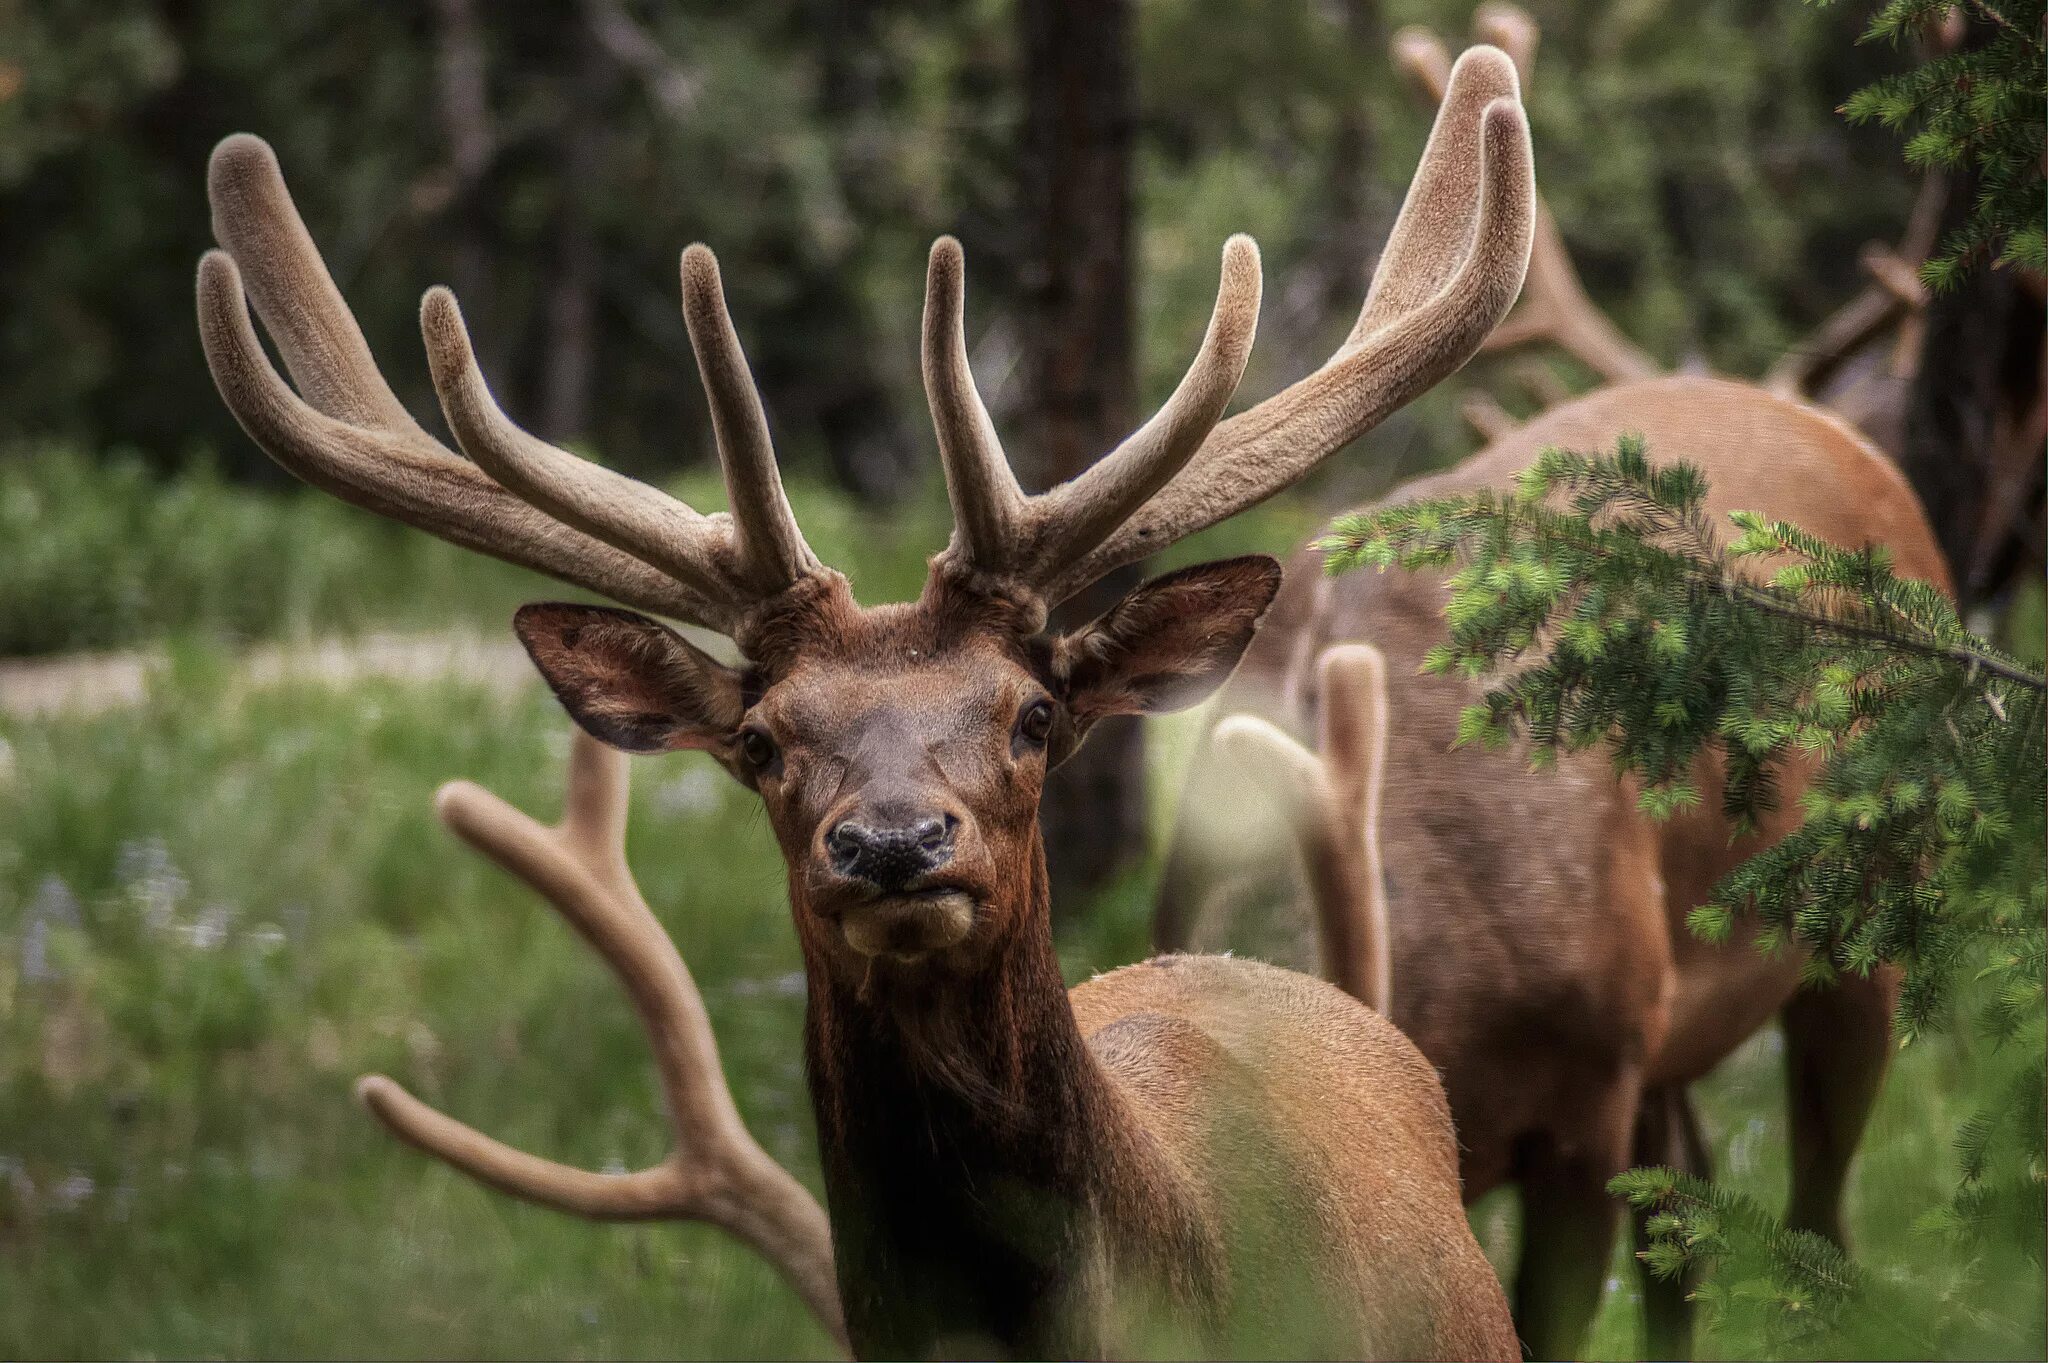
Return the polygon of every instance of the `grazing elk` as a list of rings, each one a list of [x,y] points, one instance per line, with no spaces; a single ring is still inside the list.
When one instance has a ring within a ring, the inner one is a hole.
[[[435,387],[466,462],[426,435],[392,396],[296,213],[268,147],[238,136],[216,149],[210,183],[218,240],[198,271],[199,325],[216,386],[252,438],[289,469],[355,503],[637,606],[727,633],[745,660],[727,667],[649,617],[598,605],[529,605],[514,623],[532,658],[583,731],[626,751],[704,750],[762,798],[783,855],[808,984],[805,1047],[846,1337],[863,1356],[982,1351],[1045,1357],[1147,1349],[1320,1350],[1380,1357],[1502,1358],[1518,1354],[1504,1298],[1460,1211],[1456,1145],[1435,1074],[1396,1029],[1331,986],[1268,965],[1221,957],[1165,957],[1064,989],[1053,949],[1037,809],[1044,777],[1103,716],[1171,710],[1201,699],[1227,678],[1279,584],[1279,564],[1257,557],[1192,567],[1145,584],[1080,631],[1049,636],[1046,611],[1094,581],[1279,490],[1464,362],[1511,305],[1526,267],[1534,183],[1513,64],[1483,47],[1462,57],[1357,326],[1329,363],[1278,394],[1221,422],[1251,345],[1261,284],[1255,246],[1232,239],[1210,328],[1184,381],[1154,418],[1082,476],[1036,498],[1020,493],[967,367],[960,248],[943,238],[930,254],[923,370],[956,525],[917,602],[863,608],[809,549],[784,498],[761,408],[704,247],[683,253],[682,293],[732,508],[712,517],[524,434],[492,402],[451,295],[429,291],[421,316]],[[702,1214],[762,1245],[803,1244],[784,1269],[817,1304],[815,1218],[755,1154],[707,1076],[716,1066],[677,960],[651,936],[615,851],[593,852],[602,819],[572,814],[532,870],[624,976],[657,1037],[679,1129],[720,1154],[720,1176],[700,1183],[675,1164],[610,1183],[531,1162],[418,1109],[374,1077],[364,1096],[410,1135],[501,1186],[594,1215]],[[298,387],[272,369],[250,319],[244,285]],[[1152,1304],[1174,1331],[1163,1346],[1147,1329]],[[748,1188],[778,1207],[749,1220]]]
[[[1759,954],[1746,940],[1710,947],[1687,931],[1684,918],[1729,868],[1796,826],[1800,779],[1787,780],[1780,807],[1756,834],[1731,843],[1711,759],[1696,774],[1703,806],[1659,826],[1641,817],[1600,753],[1567,756],[1547,775],[1475,749],[1450,750],[1459,711],[1484,693],[1477,681],[1418,677],[1424,651],[1443,636],[1441,575],[1357,573],[1329,580],[1312,550],[1296,557],[1262,632],[1219,701],[1218,714],[1255,714],[1292,736],[1347,728],[1326,710],[1345,701],[1316,661],[1333,647],[1370,642],[1404,681],[1386,695],[1385,799],[1374,835],[1382,870],[1391,1016],[1440,1071],[1459,1131],[1467,1199],[1512,1182],[1523,1197],[1522,1251],[1514,1288],[1518,1330],[1535,1357],[1574,1357],[1598,1304],[1619,1212],[1605,1182],[1631,1164],[1664,1163],[1705,1172],[1705,1150],[1686,1090],[1775,1014],[1784,1026],[1792,1150],[1791,1224],[1840,1239],[1843,1180],[1883,1074],[1896,981],[1889,972],[1803,991],[1796,958]],[[1639,355],[1590,309],[1540,203],[1528,289],[1507,335],[1567,340],[1612,371],[1613,384],[1510,429],[1450,471],[1405,484],[1393,498],[1426,498],[1479,487],[1506,488],[1545,446],[1607,450],[1624,431],[1645,435],[1652,458],[1691,461],[1707,473],[1714,517],[1741,507],[1794,522],[1836,543],[1888,545],[1899,573],[1947,585],[1948,571],[1915,496],[1890,461],[1836,417],[1754,386],[1700,377],[1628,378]],[[1154,919],[1156,945],[1165,950],[1233,948],[1342,980],[1356,965],[1327,957],[1300,876],[1288,801],[1261,814],[1236,797],[1239,765],[1217,749],[1227,730],[1197,745]],[[1653,1356],[1688,1356],[1691,1324],[1683,1289],[1643,1274],[1645,1325]],[[1529,53],[1534,27],[1517,43],[1511,7],[1490,6],[1484,19],[1510,50]],[[1396,47],[1427,54],[1411,32]]]

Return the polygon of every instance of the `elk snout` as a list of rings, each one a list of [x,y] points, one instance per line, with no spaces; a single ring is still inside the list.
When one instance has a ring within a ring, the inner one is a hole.
[[[871,821],[851,816],[832,827],[825,836],[825,848],[833,869],[841,875],[867,883],[882,891],[898,891],[952,859],[958,820],[951,815],[929,814],[907,820]]]

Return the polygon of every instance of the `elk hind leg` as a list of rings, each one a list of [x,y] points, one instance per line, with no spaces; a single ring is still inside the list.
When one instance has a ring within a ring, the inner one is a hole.
[[[1711,1162],[1686,1088],[1677,1084],[1646,1091],[1638,1110],[1633,1161],[1637,1167],[1657,1165],[1678,1169],[1701,1178],[1711,1177]],[[1688,1271],[1674,1278],[1660,1278],[1638,1256],[1637,1273],[1641,1293],[1646,1360],[1693,1358],[1692,1305],[1688,1295],[1693,1288],[1693,1275]],[[1637,1253],[1648,1247],[1647,1224],[1650,1214],[1638,1209],[1632,1215]]]
[[[1515,1323],[1530,1358],[1567,1359],[1580,1357],[1599,1308],[1618,1227],[1619,1204],[1606,1190],[1607,1181],[1624,1167],[1623,1145],[1610,1151],[1561,1153],[1547,1139],[1526,1149],[1518,1174],[1523,1210],[1522,1242],[1514,1289]]]
[[[1831,985],[1800,990],[1782,1009],[1792,1163],[1788,1226],[1820,1233],[1846,1248],[1840,1209],[1849,1167],[1880,1088],[1890,1050],[1890,1023],[1897,996],[1897,975],[1888,971],[1865,978],[1845,976]]]

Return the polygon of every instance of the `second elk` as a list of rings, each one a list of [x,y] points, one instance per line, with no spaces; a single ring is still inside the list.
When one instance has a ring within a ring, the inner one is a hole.
[[[1444,636],[1441,574],[1359,572],[1331,580],[1312,550],[1296,557],[1265,627],[1219,702],[1218,714],[1251,714],[1297,739],[1355,728],[1326,707],[1356,702],[1317,661],[1334,649],[1371,644],[1386,657],[1384,792],[1375,813],[1369,922],[1379,922],[1391,1016],[1441,1073],[1457,1124],[1466,1197],[1514,1184],[1522,1199],[1520,1256],[1513,1286],[1517,1328],[1536,1358],[1578,1357],[1607,1281],[1620,1210],[1605,1185],[1631,1165],[1666,1164],[1705,1174],[1706,1155],[1687,1089],[1775,1016],[1784,1028],[1792,1152],[1789,1224],[1841,1240],[1844,1181],[1885,1068],[1896,979],[1888,969],[1804,989],[1796,955],[1758,953],[1749,934],[1712,947],[1686,929],[1686,915],[1730,868],[1795,827],[1806,772],[1789,772],[1775,813],[1756,834],[1731,843],[1711,754],[1694,774],[1701,806],[1661,825],[1648,822],[1601,752],[1562,756],[1554,772],[1537,772],[1507,755],[1451,748],[1461,710],[1484,695],[1484,682],[1420,676],[1424,652]],[[1885,545],[1899,573],[1948,587],[1950,574],[1912,489],[1883,453],[1833,414],[1749,384],[1695,376],[1649,377],[1652,365],[1592,308],[1570,267],[1554,224],[1540,207],[1527,296],[1492,344],[1548,338],[1577,354],[1612,383],[1509,429],[1453,469],[1403,485],[1390,500],[1436,497],[1483,487],[1506,490],[1545,447],[1608,452],[1624,432],[1643,435],[1653,461],[1690,461],[1707,475],[1714,521],[1738,508],[1789,521],[1839,545]],[[1237,949],[1343,980],[1367,977],[1358,960],[1329,954],[1331,911],[1318,915],[1300,883],[1299,829],[1236,798],[1240,765],[1209,736],[1195,752],[1154,920],[1162,949]],[[1641,1289],[1651,1357],[1692,1356],[1686,1288],[1644,1274]],[[1510,5],[1482,7],[1480,33],[1527,60],[1535,28]],[[1396,54],[1440,91],[1444,73],[1414,32],[1401,35]]]

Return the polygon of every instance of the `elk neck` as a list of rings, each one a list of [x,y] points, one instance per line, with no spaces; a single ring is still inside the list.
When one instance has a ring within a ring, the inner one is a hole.
[[[968,972],[848,981],[828,970],[810,969],[806,1049],[841,1287],[857,1352],[905,1357],[990,1349],[1015,1356],[1055,1357],[1097,1353],[1106,1274],[1138,1261],[1176,1293],[1202,1238],[1188,1192],[1085,1042],[1071,1008],[1053,947],[1043,843],[1035,837],[1010,932]]]

